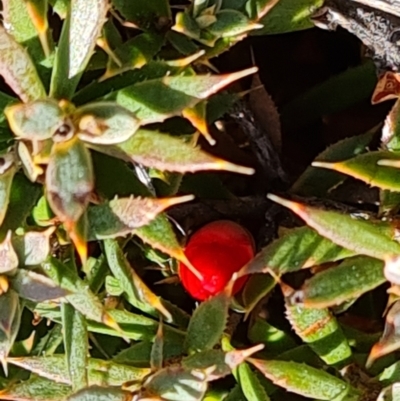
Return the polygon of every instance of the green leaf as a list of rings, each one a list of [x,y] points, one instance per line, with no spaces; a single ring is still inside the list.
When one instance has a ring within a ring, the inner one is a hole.
[[[337,245],[333,242],[325,238],[309,227],[301,227],[290,230],[280,238],[274,241],[269,245],[262,249],[260,253],[243,269],[243,274],[250,274],[266,272],[270,269],[277,274],[281,275],[288,272],[294,271],[313,266],[354,256],[354,252],[341,247]]]
[[[148,341],[141,341],[118,353],[113,359],[115,362],[125,364],[131,365],[139,367],[150,367],[150,359],[152,348],[152,343]],[[163,345],[163,359],[165,360],[173,357],[180,356],[182,352],[182,347],[176,344],[169,342],[167,346]],[[163,338],[164,344],[165,342],[165,338]]]
[[[41,100],[38,100],[24,104],[19,103],[10,106],[5,109],[5,114],[11,129],[16,136],[22,139],[26,139],[32,141],[41,141],[51,138],[64,123],[64,113],[56,101],[52,99],[45,99]]]
[[[400,361],[398,361],[383,370],[378,377],[380,382],[381,382],[384,387],[395,383],[399,381],[400,373]]]
[[[304,196],[313,196],[322,197],[326,195],[330,189],[341,183],[345,179],[342,175],[335,172],[320,169],[310,166],[306,170],[297,180],[291,188],[291,192]],[[330,146],[316,157],[316,161],[321,162],[336,162],[347,159],[367,151],[367,147],[373,138],[375,129],[364,134],[347,138]]]
[[[143,227],[146,233],[145,227],[149,225],[168,207],[193,199],[191,195],[172,198],[116,198],[105,204],[90,207],[88,211],[89,229],[88,240],[114,238],[126,235],[133,232],[133,230]]]
[[[113,240],[104,240],[105,252],[109,266],[113,274],[118,281],[129,303],[140,310],[157,316],[156,310],[170,321],[172,320],[172,316],[159,299],[147,286],[142,280],[140,276],[134,271],[125,257],[117,241]]]
[[[264,388],[255,374],[247,363],[242,363],[237,369],[236,373],[237,379],[240,384],[242,391],[245,396],[247,401],[269,401],[270,399],[266,392]]]
[[[93,386],[84,389],[68,397],[68,401],[89,401],[93,400],[100,401],[125,401],[130,398],[130,393],[117,388],[108,387],[100,386]]]
[[[182,70],[179,68],[174,68],[162,62],[151,62],[140,69],[129,71],[99,82],[96,81],[87,85],[75,94],[73,98],[74,105],[84,105],[89,102],[103,97],[111,93],[130,86],[142,81],[152,79],[161,78],[169,73],[173,73],[177,74]]]
[[[0,237],[4,237],[8,230],[14,231],[25,224],[25,220],[31,212],[33,208],[40,196],[42,191],[40,185],[32,184],[23,174],[16,174],[12,182],[11,190],[7,212],[3,222],[0,228]]]
[[[268,294],[272,291],[276,284],[275,279],[271,275],[267,274],[254,274],[249,277],[242,291],[241,296],[240,302],[244,309],[247,317],[260,301]]]
[[[22,298],[37,302],[42,302],[47,300],[58,299],[70,294],[70,291],[65,290],[54,284],[54,282],[45,276],[29,270],[22,269],[18,269],[15,275],[10,278],[10,285],[18,294]]]
[[[263,27],[262,25],[255,23],[249,19],[242,13],[236,10],[221,10],[215,14],[216,19],[217,18],[216,22],[209,26],[207,30],[217,37],[224,37],[237,36],[241,35],[250,31],[259,29]]]
[[[277,328],[273,326],[263,319],[257,317],[252,324],[249,329],[248,334],[249,339],[253,344],[262,343],[266,345],[264,352],[273,357],[286,351],[296,347],[297,345],[291,334]]]
[[[164,214],[160,214],[149,224],[135,230],[134,234],[139,237],[142,241],[163,252],[183,263],[187,266],[191,266],[191,262],[187,259],[181,246],[178,242],[170,223]]]
[[[22,309],[20,305],[18,294],[14,290],[9,290],[1,295],[0,296],[0,362],[2,365],[4,373],[7,375],[8,371],[7,367],[8,359],[8,355],[13,345],[18,333],[21,321]]]
[[[297,335],[301,338],[303,342],[307,343],[311,348],[326,364],[341,367],[349,363],[352,353],[349,345],[336,319],[328,309],[318,309],[305,307],[297,304],[290,304],[293,291],[285,300],[286,308],[286,315]]]
[[[171,19],[171,13],[168,0],[154,0],[150,2],[145,0],[137,0],[133,3],[125,0],[112,0],[111,2],[113,6],[125,19],[135,24],[144,29],[149,29],[153,24],[156,25],[158,21],[167,20]]]
[[[164,39],[161,35],[153,33],[142,33],[121,44],[112,51],[114,57],[110,57],[105,74],[103,75],[102,80],[107,79],[117,74],[136,68],[140,68],[152,60],[152,59],[159,51],[163,45]]]
[[[395,164],[399,159],[399,154],[394,152],[384,151],[376,151],[359,155],[348,160],[333,163],[321,162],[313,162],[313,167],[320,167],[336,171],[353,177],[361,180],[369,185],[393,191],[400,191],[400,169],[390,166],[390,162],[394,160]]]
[[[124,142],[113,146],[105,147],[89,144],[93,148],[98,151],[120,158],[126,161],[131,161],[149,167],[155,168],[162,171],[169,171],[182,173],[199,171],[204,170],[223,170],[246,174],[253,174],[254,170],[247,167],[239,166],[206,153],[190,144],[186,143],[180,138],[175,137],[155,131],[139,129],[131,138]]]
[[[54,258],[50,257],[46,262],[42,264],[45,274],[53,280],[56,285],[72,293],[72,294],[66,296],[66,300],[87,318],[94,321],[104,323],[118,330],[118,326],[115,322],[105,310],[99,299],[92,293],[85,282],[79,278],[78,274],[66,265]]]
[[[157,370],[162,369],[163,365],[163,350],[164,346],[163,329],[163,323],[160,319],[160,321],[156,336],[152,345],[150,355],[150,366],[153,371]]]
[[[12,238],[13,245],[18,256],[20,265],[27,266],[33,266],[41,264],[46,260],[50,253],[50,236],[55,232],[55,227],[50,227],[43,231],[30,231],[26,232],[22,235],[17,235]]]
[[[92,358],[88,358],[88,363],[86,366],[89,383],[89,385],[117,386],[121,386],[126,382],[136,380],[141,380],[150,373],[150,369],[146,368],[138,368],[109,361]],[[9,358],[8,362],[12,364],[23,368],[40,376],[54,381],[60,383],[71,385],[72,383],[69,374],[68,366],[64,354],[57,354],[52,356],[26,357],[17,357]]]
[[[122,89],[114,93],[110,94],[110,98],[115,99],[118,103],[134,113],[142,122],[142,124],[161,122],[170,117],[181,114],[182,110],[193,106],[202,100],[217,92],[226,86],[233,82],[256,72],[257,68],[253,67],[239,72],[221,75],[201,75],[187,76],[183,75],[173,76],[165,76],[160,79],[150,79]]]
[[[58,14],[61,19],[65,19],[67,16],[67,15],[71,0],[49,0],[49,1],[52,6],[54,12]]]
[[[0,175],[0,225],[3,223],[8,209],[11,195],[13,179],[15,174],[17,170],[15,164],[14,156],[11,154],[8,154],[0,156],[0,160],[4,162],[4,168],[2,168],[2,172]]]
[[[54,144],[52,149],[51,156],[46,172],[46,182],[47,198],[52,209],[57,216],[64,222],[70,225],[77,222],[84,212],[89,201],[89,197],[94,187],[94,178],[90,154],[82,142],[75,137],[67,142],[59,142]]]
[[[351,400],[356,401],[359,396],[355,390],[348,384],[342,380],[325,372],[302,363],[271,360],[266,361],[257,359],[249,359],[249,362],[253,364],[261,373],[275,384],[283,387],[288,391],[310,398],[320,400]]]
[[[144,340],[153,341],[155,337],[158,327],[158,323],[152,319],[126,311],[117,309],[107,311],[111,317],[118,325],[118,329],[108,326],[104,324],[89,320],[88,323],[88,330],[91,332],[113,336],[127,338],[135,341]],[[171,343],[176,349],[180,348],[178,353],[182,352],[185,333],[172,327],[166,325],[164,328],[164,339],[166,349]],[[44,303],[35,305],[31,308],[42,317],[61,323],[61,318],[59,309],[53,305]]]
[[[171,401],[201,401],[203,398],[208,386],[206,380],[206,373],[200,370],[189,370],[177,366],[173,367],[169,367],[158,371],[147,380],[144,385],[144,395],[148,392],[151,394],[158,395],[162,400]]]
[[[37,37],[37,32],[35,28],[34,24],[28,12],[27,7],[26,1],[22,0],[3,0],[2,2],[3,10],[4,26],[9,27],[9,32],[15,39],[19,43],[25,43]]]
[[[19,401],[17,400],[32,401],[57,401],[64,400],[71,394],[72,390],[70,386],[61,383],[57,383],[51,380],[49,380],[33,375],[29,379],[19,382],[14,382],[4,389],[0,391],[0,397],[5,400],[12,400]]]
[[[70,99],[74,92],[82,74],[85,69],[94,50],[96,42],[100,35],[102,27],[106,20],[106,16],[108,9],[108,1],[100,0],[76,0],[71,3],[67,17],[64,23],[56,56],[55,65],[53,71],[50,92],[51,96],[59,99],[63,98]]]
[[[193,314],[188,327],[186,341],[186,349],[190,352],[204,351],[205,350],[211,349],[219,342],[227,324],[228,310],[230,299],[224,294],[219,294],[200,304]]]
[[[176,50],[182,54],[187,56],[194,53],[198,50],[198,46],[191,41],[188,37],[178,32],[176,32],[172,30],[171,30],[166,33],[166,38]]]
[[[213,349],[207,350],[193,354],[183,359],[182,365],[185,369],[208,370],[213,367],[215,368],[207,374],[206,381],[212,381],[217,380],[231,374],[234,369],[243,364],[244,361],[250,356],[261,349],[263,346],[256,345],[258,346],[242,350],[238,350],[234,349],[227,351]]]
[[[53,44],[51,36],[49,30],[49,25],[48,21],[47,16],[49,9],[48,4],[48,0],[26,0],[26,6],[28,13],[36,31],[42,47],[44,53],[48,58],[53,49]]]
[[[391,281],[398,281],[398,262],[397,257],[400,253],[400,244],[384,234],[380,228],[375,222],[364,220],[357,220],[353,216],[344,214],[334,211],[329,211],[287,200],[271,194],[267,196],[272,200],[288,208],[305,220],[308,225],[316,230],[321,235],[325,236],[335,243],[346,248],[351,250],[356,253],[365,255],[385,261],[385,276]]]
[[[69,376],[73,391],[77,391],[88,386],[88,373],[87,369],[89,349],[88,342],[88,336],[85,318],[69,304],[64,304],[61,306],[62,314],[62,320],[64,343],[65,353],[65,357],[68,368]]]
[[[5,108],[18,101],[17,100],[17,99],[6,94],[0,91],[0,110],[3,111],[4,111]],[[5,115],[4,113],[0,113],[0,126],[2,126],[8,123],[5,123],[6,120]]]
[[[0,41],[2,44],[2,50],[0,58],[0,74],[4,79],[8,86],[19,96],[22,101],[27,102],[46,97],[46,92],[40,79],[33,63],[25,49],[14,40],[12,36],[9,35],[3,26],[0,26]]]
[[[99,102],[86,105],[77,109],[74,113],[74,118],[75,124],[78,128],[78,136],[82,141],[92,143],[103,145],[110,145],[126,141],[135,133],[139,126],[139,121],[134,114],[122,107],[112,102]]]
[[[133,198],[132,196],[129,198],[122,198],[111,200],[109,204],[111,210],[123,224],[133,230],[134,229],[147,225],[166,209],[172,206],[189,201],[193,200],[193,195],[186,195],[186,196],[163,198]]]
[[[277,4],[265,17],[260,20],[260,23],[263,24],[264,28],[254,32],[258,35],[285,33],[310,28],[314,26],[310,19],[310,17],[318,7],[322,6],[322,0],[280,0]]]
[[[306,307],[328,307],[338,305],[351,299],[358,298],[366,292],[372,290],[386,281],[383,272],[384,265],[382,261],[365,256],[357,256],[345,260],[337,266],[330,268],[319,273],[307,280],[300,290],[295,293],[294,297],[302,302]],[[345,281],[342,277],[346,277]]]

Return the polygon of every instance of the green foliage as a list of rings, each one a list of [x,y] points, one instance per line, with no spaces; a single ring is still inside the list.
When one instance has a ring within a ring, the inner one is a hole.
[[[288,195],[269,195],[269,199],[291,210],[307,224],[300,227],[285,228],[230,280],[225,291],[197,305],[189,301],[180,286],[174,286],[179,261],[198,273],[185,254],[182,227],[165,213],[167,209],[181,210],[197,196],[227,202],[237,199],[223,176],[210,175],[209,170],[251,175],[255,170],[204,151],[198,144],[198,133],[212,146],[219,141],[209,128],[245,95],[219,91],[257,71],[256,67],[217,75],[211,61],[247,36],[291,32],[312,27],[311,16],[322,0],[193,0],[189,2],[158,0],[2,0],[0,34],[0,293],[0,398],[5,400],[48,401],[86,400],[257,401],[280,399],[285,391],[316,400],[357,401],[365,400],[374,384],[383,396],[399,397],[399,364],[395,358],[380,358],[400,348],[398,317],[400,313],[400,250],[396,221],[388,218],[400,209],[399,99],[386,120],[379,149],[371,150],[378,129],[336,143],[322,152],[291,188]],[[376,84],[375,67],[368,61],[324,82],[293,100],[282,109],[282,120],[287,126],[311,124],[324,115],[338,112],[369,98]],[[382,336],[347,327],[337,315],[359,301],[364,307],[371,292],[387,281],[393,286]],[[328,198],[331,191],[345,181],[347,175],[380,191],[379,211],[375,215],[355,213],[350,209],[321,206],[313,197]],[[279,285],[285,312],[269,318],[263,309],[271,294],[273,303]],[[360,360],[368,366],[355,373],[369,380],[351,380],[345,370]],[[242,291],[231,297],[235,279],[249,275]],[[196,210],[186,230],[196,228]],[[56,44],[52,32],[60,32]]]

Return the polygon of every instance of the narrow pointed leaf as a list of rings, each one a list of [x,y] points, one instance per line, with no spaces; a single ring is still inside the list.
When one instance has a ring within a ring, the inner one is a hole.
[[[129,139],[136,131],[139,127],[140,123],[133,113],[122,107],[112,102],[100,102],[96,103],[92,103],[77,109],[74,114],[75,123],[78,128],[78,137],[83,141],[103,145],[108,145],[123,142]]]
[[[42,266],[46,275],[53,280],[55,284],[64,289],[71,292],[72,294],[66,296],[66,300],[87,318],[97,322],[101,322],[114,328],[118,329],[118,326],[105,309],[98,298],[91,292],[87,284],[79,278],[78,274],[55,258],[50,257]]]
[[[65,401],[72,391],[70,386],[60,383],[59,383],[36,376],[32,376],[27,380],[21,382],[13,383],[11,385],[0,391],[0,396],[2,400],[23,401]]]
[[[53,147],[49,164],[46,173],[46,180],[47,198],[52,209],[59,218],[68,224],[76,223],[85,210],[89,201],[89,197],[94,185],[94,180],[91,160],[89,152],[81,141],[74,137],[73,139],[66,142],[55,143]]]
[[[381,337],[377,343],[373,346],[368,357],[366,364],[367,367],[370,367],[377,359],[394,351],[400,349],[400,341],[398,325],[398,316],[400,312],[400,301],[396,301],[391,307],[388,312],[386,316],[384,331]]]
[[[51,280],[47,277],[41,274],[35,273],[35,272],[23,269],[18,269],[15,275],[12,276],[10,280],[11,287],[17,292],[20,297],[26,299],[36,302],[42,302],[44,301],[62,298],[71,293],[70,292],[58,286]]]
[[[32,209],[38,200],[42,193],[41,187],[32,183],[22,174],[16,174],[13,180],[9,197],[8,209],[3,222],[0,228],[0,238],[4,238],[4,237],[8,230],[15,230],[20,227],[25,225],[25,221],[29,214],[31,213]],[[0,201],[2,192],[0,190]]]
[[[134,234],[138,236],[142,241],[163,252],[183,263],[191,269],[194,274],[198,276],[199,272],[195,269],[187,258],[181,246],[178,242],[170,223],[164,215],[160,214],[149,224],[135,230]]]
[[[400,185],[398,184],[400,175],[400,171],[394,167],[390,167],[386,165],[382,165],[381,160],[398,160],[399,155],[393,152],[378,151],[374,152],[369,152],[365,154],[359,155],[349,160],[334,163],[318,162],[311,164],[315,167],[320,167],[330,169],[353,177],[361,180],[369,185],[393,191],[400,191]]]
[[[248,332],[248,337],[250,341],[254,344],[261,343],[265,344],[265,353],[272,357],[276,355],[282,354],[284,352],[297,347],[297,344],[291,333],[288,333],[270,324],[262,318],[257,317],[251,325]]]
[[[31,20],[38,34],[42,47],[44,54],[48,57],[51,51],[51,47],[49,39],[48,30],[49,29],[47,16],[48,10],[48,0],[28,0],[26,3],[27,10],[31,18]]]
[[[294,297],[300,300],[305,306],[310,307],[323,308],[338,305],[351,299],[359,298],[362,294],[375,288],[385,282],[386,279],[383,273],[384,264],[381,260],[375,259],[365,256],[357,256],[352,258],[347,259],[337,266],[330,268],[319,273],[307,280],[300,290],[296,291]],[[345,281],[342,277],[346,277]]]
[[[6,377],[8,373],[7,362],[7,358],[17,336],[21,321],[22,308],[20,306],[18,294],[12,290],[8,290],[7,293],[1,295],[0,298],[0,362]]]
[[[172,317],[168,310],[164,306],[159,299],[147,286],[142,280],[140,276],[134,271],[125,257],[117,241],[113,240],[107,240],[104,242],[105,252],[109,266],[116,279],[118,280],[122,290],[125,294],[128,301],[137,308],[143,311],[154,315],[156,311],[162,314],[167,320],[171,321]]]
[[[163,324],[161,319],[160,321],[156,336],[153,343],[151,350],[150,357],[150,366],[153,371],[156,371],[163,368],[163,350],[164,346],[163,329]]]
[[[255,359],[249,359],[249,362],[253,364],[264,375],[274,383],[282,387],[288,391],[310,398],[320,400],[357,400],[357,392],[351,388],[349,384],[342,380],[323,371],[301,363],[283,361],[269,360],[267,361]],[[351,395],[354,397],[347,397]]]
[[[200,370],[191,370],[178,367],[168,367],[157,372],[148,379],[144,384],[144,390],[143,399],[148,394],[153,396],[159,396],[161,400],[170,401],[202,401],[208,386],[206,380],[207,374]]]
[[[216,22],[211,25],[206,30],[217,37],[225,37],[238,36],[250,31],[263,28],[263,25],[254,22],[250,20],[242,13],[236,10],[222,10],[215,14]]]
[[[349,215],[343,214],[336,211],[329,211],[287,200],[274,195],[267,195],[270,199],[290,209],[302,218],[308,225],[316,230],[320,235],[324,236],[339,245],[351,250],[356,253],[365,255],[386,261],[386,265],[393,264],[392,268],[393,272],[395,271],[396,259],[396,255],[400,254],[400,244],[389,237],[383,234],[379,227],[371,221],[363,220],[358,220]]]
[[[56,62],[52,77],[51,93],[53,97],[70,99],[72,97],[81,76],[94,50],[96,42],[101,33],[102,26],[105,22],[109,4],[108,0],[76,0],[71,3],[66,21],[64,22],[56,58]]]
[[[88,358],[87,370],[88,375],[89,385],[122,386],[125,382],[142,379],[150,373],[150,369],[146,368],[138,368],[109,361],[92,358]],[[64,354],[57,354],[52,356],[36,357],[19,357],[9,358],[9,363],[21,367],[38,375],[56,382],[71,385],[68,368]]]
[[[343,175],[337,172],[310,166],[305,171],[297,180],[291,188],[291,192],[304,196],[319,196],[323,197],[329,190],[342,182],[345,178]],[[348,159],[361,153],[366,152],[368,144],[370,143],[375,133],[373,130],[361,135],[347,138],[332,145],[317,156],[316,160],[319,162],[335,162]]]
[[[261,383],[256,374],[255,374],[247,363],[243,363],[237,367],[236,374],[237,380],[241,387],[243,393],[248,401],[256,400],[259,401],[269,401],[270,399]]]
[[[309,227],[302,227],[290,230],[283,236],[261,250],[249,264],[242,269],[240,275],[259,273],[266,272],[270,269],[279,275],[292,271],[295,271],[313,266],[354,256],[354,252],[341,247],[330,240],[325,238]]]
[[[16,172],[16,168],[13,161],[8,167],[0,176],[0,225],[2,224],[5,218],[8,208],[10,200],[11,193],[14,176]],[[7,164],[9,157],[6,156],[2,158]]]
[[[271,11],[272,9],[280,0],[250,0],[246,5],[246,10],[248,14],[250,19],[258,21],[260,18],[264,17],[267,13]]]
[[[112,4],[126,20],[145,29],[149,29],[152,24],[160,18],[169,20],[171,16],[171,12],[168,0],[158,0],[150,2],[143,0],[137,0],[133,3],[127,2],[123,0],[112,0]]]
[[[299,337],[313,349],[313,351],[327,364],[342,367],[348,362],[352,354],[350,347],[334,315],[327,309],[323,309],[307,308],[298,304],[292,305],[289,297],[286,297],[286,315],[294,330]]]
[[[216,368],[207,375],[207,381],[215,381],[228,375],[249,357],[263,348],[263,345],[258,345],[254,347],[242,350],[238,350],[232,349],[231,351],[227,351],[212,349],[192,354],[188,357],[184,358],[182,362],[182,366],[187,369],[207,370],[214,366]]]
[[[88,386],[88,373],[87,369],[89,352],[87,327],[85,319],[81,313],[76,310],[69,304],[64,304],[61,306],[62,310],[62,318],[63,334],[64,340],[65,356],[69,373],[69,376],[73,391],[77,391]]]
[[[275,277],[274,279],[270,274],[255,274],[251,275],[245,284],[241,294],[241,304],[246,312],[246,319],[251,312],[262,299],[268,295],[276,285]]]
[[[119,219],[122,223],[131,229],[134,229],[148,224],[167,208],[185,202],[193,200],[194,196],[190,195],[168,198],[119,198],[112,200],[109,204],[112,211]]]
[[[256,72],[258,68],[254,67],[238,72],[224,75],[166,76],[160,79],[148,80],[126,88],[110,95],[113,98],[121,105],[134,112],[143,124],[161,122],[170,117],[181,114],[184,109],[194,106],[203,99],[205,99],[231,83],[237,80]]]
[[[206,115],[206,101],[201,101],[196,105],[192,107],[187,108],[182,111],[182,115],[191,122],[194,127],[203,135],[210,145],[215,145],[216,142],[209,132],[207,124]]]
[[[80,391],[68,397],[67,401],[89,401],[93,400],[102,401],[129,401],[131,397],[130,393],[117,388],[110,387],[96,386],[91,386]]]
[[[8,34],[4,27],[0,25],[0,41],[1,45],[0,68],[0,74],[4,79],[7,84],[20,98],[24,103],[46,97],[46,93],[42,83],[38,75],[34,65],[25,49],[15,41],[13,37]]]
[[[88,330],[92,332],[112,336],[127,338],[136,341],[144,340],[153,341],[155,337],[158,327],[158,322],[145,316],[136,314],[123,310],[108,310],[108,312],[112,319],[118,323],[118,329],[107,326],[103,323],[98,323],[91,320],[88,321]],[[183,353],[183,343],[185,334],[184,332],[169,326],[164,326],[164,339],[167,347],[172,344],[179,349],[178,354]],[[32,309],[42,317],[56,322],[61,324],[61,316],[59,308],[53,306],[48,304],[43,303],[34,306]]]
[[[189,352],[201,351],[211,349],[219,342],[227,324],[228,310],[230,300],[228,296],[224,294],[219,294],[200,304],[193,314],[188,327],[186,341],[186,347]]]
[[[237,165],[211,155],[191,145],[186,143],[181,139],[154,131],[139,129],[136,134],[126,141],[109,148],[90,145],[95,149],[115,157],[141,164],[147,167],[152,167],[164,171],[169,171],[182,173],[206,170],[222,170],[235,172],[245,174],[254,174],[254,169]]]

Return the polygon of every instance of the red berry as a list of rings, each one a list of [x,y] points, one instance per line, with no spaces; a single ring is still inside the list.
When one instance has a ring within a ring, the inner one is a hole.
[[[223,290],[231,278],[232,274],[236,272],[254,257],[254,241],[250,233],[243,227],[233,222],[225,220],[219,220],[206,225],[196,232],[190,239],[186,247],[185,252],[186,256],[193,265],[203,276],[203,281],[199,280],[182,262],[179,266],[179,273],[183,286],[193,298],[201,301],[219,293]],[[245,283],[248,277],[242,277],[235,282],[233,289],[233,294],[237,293]]]

